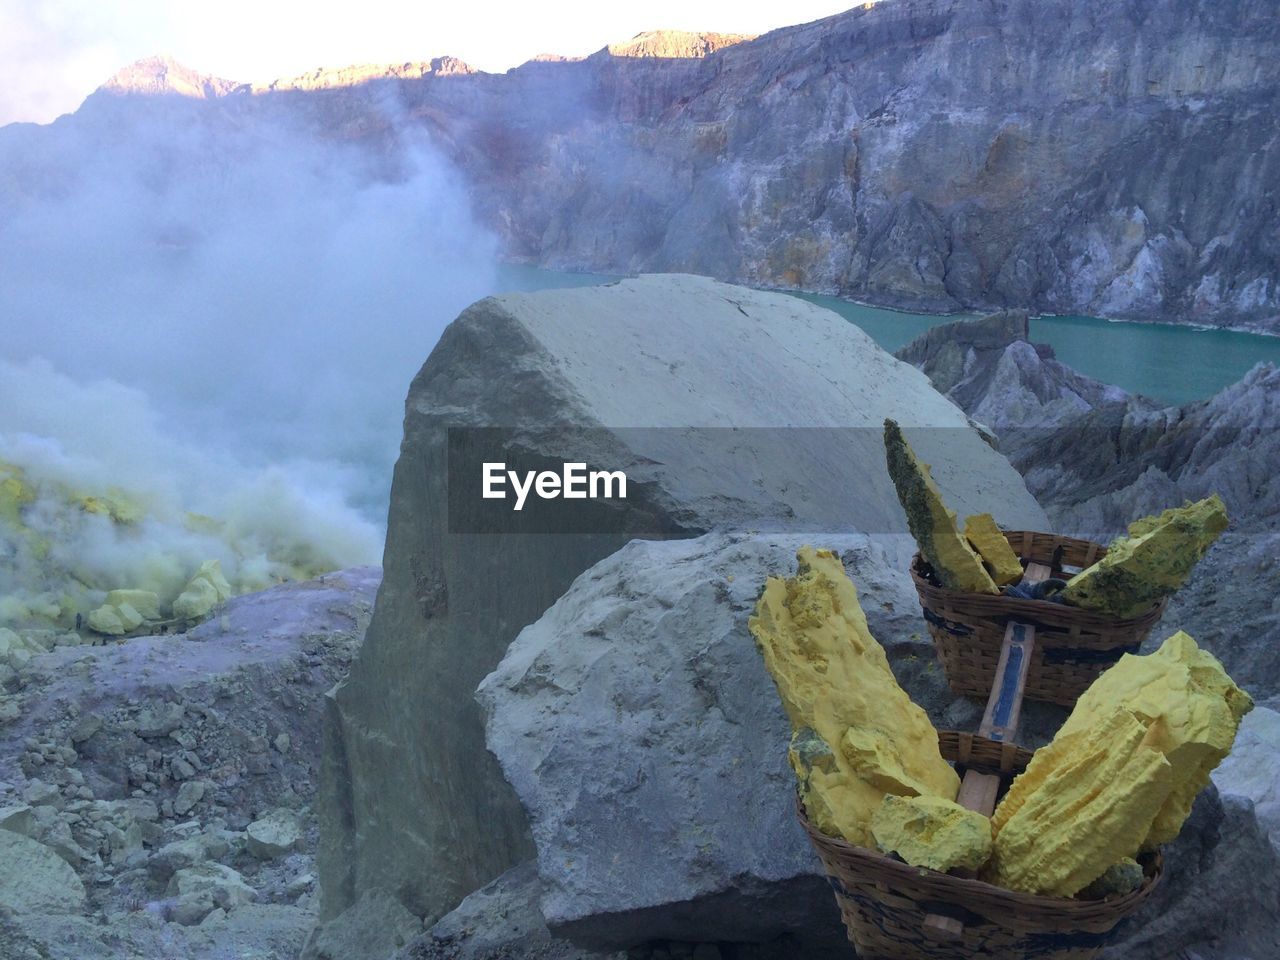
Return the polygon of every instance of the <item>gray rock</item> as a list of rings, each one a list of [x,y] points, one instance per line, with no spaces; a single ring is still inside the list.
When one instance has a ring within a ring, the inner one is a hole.
[[[94,713],[81,718],[69,732],[68,735],[72,742],[78,745],[91,739],[103,727],[103,720]]]
[[[228,853],[229,847],[225,840],[211,834],[203,834],[196,836],[174,841],[164,845],[149,858],[147,865],[149,872],[158,880],[166,880],[179,870],[203,864],[210,860],[223,857]]]
[[[356,957],[387,958],[415,938],[423,930],[420,920],[401,905],[395,898],[367,891],[342,913],[337,922],[314,927],[302,951],[303,960],[345,960]]]
[[[185,714],[184,706],[180,703],[168,702],[145,708],[137,718],[135,728],[138,736],[150,739],[166,736],[181,727]]]
[[[58,786],[52,783],[47,783],[39,779],[32,779],[21,789],[21,795],[24,801],[33,807],[46,806],[61,808],[64,802]]]
[[[535,864],[527,863],[514,868],[464,899],[459,906],[442,918],[427,932],[396,954],[394,960],[626,960],[626,953],[592,951],[553,936],[548,930],[538,905],[542,887]]]
[[[1212,960],[1241,960],[1280,956],[1280,859],[1256,820],[1251,802],[1244,797],[1222,796],[1211,786],[1199,796],[1179,837],[1164,850],[1166,876],[1148,902],[1119,929],[1116,941],[1104,951],[1100,960],[1163,960],[1182,955]]]
[[[207,893],[215,905],[229,910],[253,900],[254,891],[237,871],[223,864],[206,862],[177,870],[169,881],[168,892],[170,896],[184,897]]]
[[[977,319],[963,320],[934,327],[895,353],[898,358],[922,370],[936,387],[976,420],[995,431],[1002,450],[1011,455],[1040,439],[1046,431],[1076,420],[1098,407],[1120,404],[1136,410],[1156,411],[1159,405],[1140,397],[1133,397],[1121,389],[1084,376],[1057,360],[1050,345],[1030,343],[1027,312],[1006,311]]]
[[[302,843],[302,827],[296,812],[284,809],[277,809],[248,825],[245,831],[247,849],[255,857],[266,860],[284,856],[300,847]]]
[[[34,837],[37,830],[37,823],[31,807],[25,804],[17,804],[0,808],[0,829],[11,831],[29,837]]]
[[[219,906],[213,889],[201,889],[178,896],[169,908],[169,915],[173,921],[184,926],[194,926],[200,924],[216,910],[225,909]]]
[[[1213,773],[1214,784],[1223,796],[1235,795],[1247,798],[1252,802],[1260,825],[1275,847],[1280,851],[1280,712],[1264,707],[1256,707],[1243,721],[1231,752]]]
[[[534,853],[523,811],[484,746],[480,717],[470,691],[498,661],[519,629],[537,618],[582,571],[638,534],[690,537],[711,528],[906,530],[883,460],[881,425],[885,416],[899,417],[954,508],[966,513],[990,510],[1011,526],[1038,528],[1047,521],[1016,475],[919,372],[890,358],[856,327],[808,303],[687,276],[653,276],[602,287],[489,298],[471,307],[448,328],[409,391],[404,440],[393,486],[384,580],[366,641],[347,679],[334,690],[327,719],[320,805],[322,918],[333,918],[363,894],[386,890],[414,914],[436,919],[473,890]],[[575,461],[629,471],[629,499],[567,512],[574,532],[469,535],[483,501],[462,491],[450,514],[447,445],[449,427],[507,427],[509,458],[543,464]]]
[[[205,792],[205,784],[201,781],[188,781],[181,784],[172,806],[176,815],[182,816],[188,813],[203,799]]]
[[[911,549],[900,541],[849,535],[735,537],[712,533],[696,540],[667,542],[636,541],[591,568],[534,624],[524,629],[476,694],[487,715],[488,744],[530,815],[542,883],[541,909],[551,931],[598,949],[624,949],[650,940],[786,942],[795,956],[844,958],[849,950],[820,866],[796,819],[794,778],[786,758],[791,728],[746,624],[766,577],[794,573],[796,549],[809,542],[836,550],[856,584],[873,633],[900,659],[929,651],[904,637],[920,609],[904,569]]]
[[[9,830],[0,830],[0,911],[9,910],[21,915],[27,913],[70,913],[79,911],[84,904],[85,892],[78,875],[59,855],[43,844]]]

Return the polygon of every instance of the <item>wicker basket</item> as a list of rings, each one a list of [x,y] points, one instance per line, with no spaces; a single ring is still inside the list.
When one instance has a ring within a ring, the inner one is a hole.
[[[987,698],[992,688],[1006,624],[1013,619],[1036,626],[1036,642],[1028,673],[1025,697],[1071,706],[1098,675],[1127,652],[1136,652],[1164,611],[1165,601],[1161,600],[1139,617],[1120,620],[1059,603],[953,591],[939,586],[928,564],[917,554],[910,569],[931,635],[951,687],[956,694]],[[1105,556],[1106,548],[1094,542],[1049,534],[1024,531],[1005,531],[1005,536],[1023,561],[1047,564],[1055,577],[1063,576],[1063,566],[1085,568]]]
[[[1118,922],[1145,902],[1160,880],[1162,865],[1158,853],[1143,862],[1148,878],[1137,891],[1108,901],[1087,901],[1037,896],[1014,892],[977,880],[964,879],[916,867],[818,832],[798,809],[800,819],[825,868],[850,938],[862,960],[1082,960],[1094,957],[1110,938]],[[953,731],[938,732],[943,757],[988,772],[1017,773],[1030,761],[1030,753],[1013,745]],[[964,923],[960,939],[949,941],[930,939],[923,923],[929,914],[946,916]]]

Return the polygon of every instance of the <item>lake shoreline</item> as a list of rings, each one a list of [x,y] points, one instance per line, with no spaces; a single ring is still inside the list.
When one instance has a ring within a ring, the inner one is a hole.
[[[913,307],[900,299],[892,299],[880,302],[849,297],[829,290],[751,283],[740,280],[723,280],[761,290],[798,295],[829,297],[849,304],[913,316],[930,316],[955,320],[981,316],[1009,309],[1026,309],[1017,307],[993,305],[950,311],[939,311]],[[1108,316],[1085,314],[1042,313],[1028,310],[1031,319],[1083,318],[1101,320],[1111,323],[1157,326],[1204,331],[1223,331],[1280,339],[1280,316],[1244,323],[1206,323],[1198,321],[1177,321],[1129,316]],[[545,272],[581,276],[606,277],[611,280],[636,275],[631,273],[622,274],[602,273],[585,269],[560,266],[551,267],[525,261],[504,260],[498,266],[533,269]],[[650,272],[682,272],[678,271],[645,271]]]

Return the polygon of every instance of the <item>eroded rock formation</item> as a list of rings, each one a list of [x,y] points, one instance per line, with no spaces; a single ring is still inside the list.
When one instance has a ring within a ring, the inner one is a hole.
[[[1280,183],[1274,102],[1280,77],[1280,28],[1266,0],[1020,0],[994,5],[978,0],[894,0],[725,46],[723,38],[656,36],[579,60],[540,59],[498,76],[425,63],[346,71],[355,85],[333,88],[323,75],[262,92],[155,60],[121,72],[83,111],[85,124],[100,123],[130,91],[144,91],[128,107],[146,114],[179,95],[193,97],[213,124],[287,124],[366,144],[380,157],[400,149],[405,132],[423,131],[463,174],[479,213],[502,235],[507,255],[527,262],[607,272],[685,270],[756,285],[783,285],[927,311],[1015,307],[1051,312],[1276,328],[1280,297],[1269,200]],[[51,170],[30,171],[26,132],[13,131],[14,184],[57,178]],[[128,125],[103,123],[105,136],[127,136]]]

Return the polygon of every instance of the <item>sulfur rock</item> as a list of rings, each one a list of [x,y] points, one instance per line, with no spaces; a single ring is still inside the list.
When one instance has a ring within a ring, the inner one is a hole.
[[[153,592],[141,590],[113,590],[108,593],[104,604],[89,613],[87,622],[90,629],[106,635],[121,636],[137,629],[147,620],[159,620],[159,597]]]
[[[992,847],[991,822],[986,816],[939,797],[927,796],[906,797],[891,794],[886,796],[871,820],[871,831],[878,849],[887,854],[897,853],[907,864],[945,872],[955,869],[977,871],[989,859]]]
[[[1027,769],[1017,778],[991,818],[994,837],[992,857],[982,875],[984,879],[1014,891],[1070,898],[1101,876],[1109,866],[1137,853],[1174,786],[1173,768],[1155,742],[1159,738],[1128,709],[1116,705],[1097,724],[1065,734],[1061,731],[1051,744],[1037,751]]]
[[[959,788],[958,777],[939,753],[937,735],[927,716],[896,683],[883,650],[870,633],[854,587],[834,553],[805,546],[798,552],[799,570],[794,578],[769,578],[749,625],[776,685],[793,730],[790,757],[810,821],[821,831],[867,847],[874,845],[869,826],[886,793],[908,796],[927,795],[953,800]]]
[[[1102,560],[1073,577],[1060,594],[1066,603],[1120,618],[1136,617],[1149,609],[1153,603],[1177,591],[1187,580],[1194,566],[1228,524],[1225,507],[1218,495],[1203,500],[1167,510],[1158,516],[1142,518],[1129,525],[1129,535],[1115,540]]]
[[[216,604],[230,598],[233,591],[222,573],[219,561],[213,560],[204,562],[174,603],[173,609],[174,617],[184,619],[198,619],[207,615]]]
[[[1096,726],[1115,706],[1124,705],[1149,731],[1149,742],[1163,753],[1172,767],[1173,787],[1145,839],[1145,846],[1152,847],[1170,842],[1177,836],[1199,792],[1209,783],[1210,773],[1231,750],[1242,718],[1253,708],[1253,700],[1232,681],[1214,655],[1200,649],[1190,636],[1181,631],[1168,638],[1155,653],[1145,656],[1126,655],[1095,681],[1079,700],[1059,734],[1069,734]]]
[[[993,816],[995,841],[988,873],[991,881],[1016,890],[1072,897],[1126,857],[1175,839],[1212,770],[1232,747],[1240,721],[1252,707],[1252,699],[1234,684],[1214,657],[1199,649],[1192,638],[1179,631],[1150,656],[1125,655],[1083,694],[1051,745],[1037,752],[1027,770],[1016,780]]]
[[[150,591],[137,589],[121,589],[108,592],[105,603],[112,606],[127,604],[133,608],[144,620],[157,620],[161,619],[159,596],[155,593]]]
[[[964,529],[965,538],[980,557],[995,584],[1001,586],[1017,583],[1022,579],[1024,571],[1019,559],[990,513],[985,513],[968,517]]]
[[[999,589],[984,567],[981,559],[957,528],[955,513],[946,507],[940,491],[931,476],[929,466],[918,459],[895,421],[886,419],[884,433],[888,470],[907,518],[909,527],[925,560],[930,564],[944,587],[963,592],[996,594]]]

